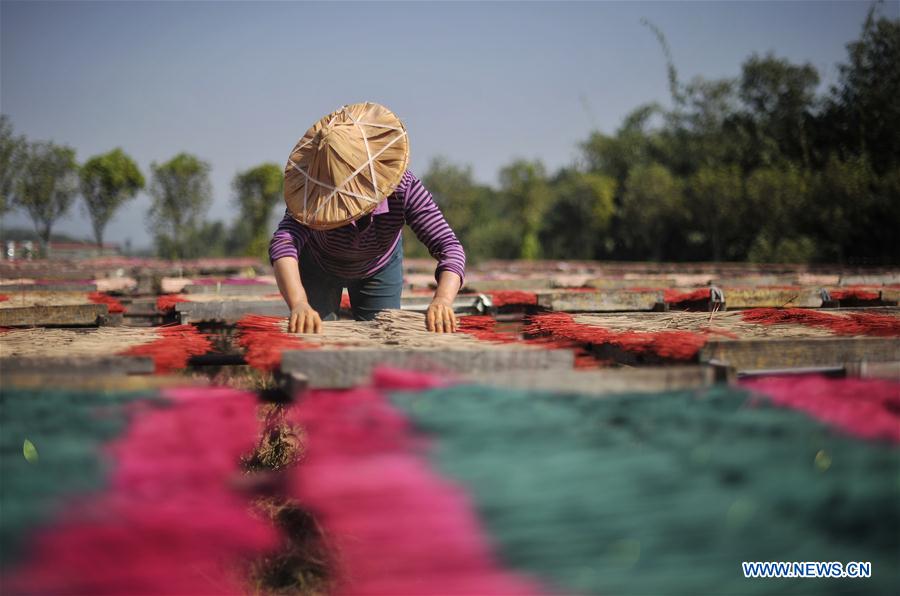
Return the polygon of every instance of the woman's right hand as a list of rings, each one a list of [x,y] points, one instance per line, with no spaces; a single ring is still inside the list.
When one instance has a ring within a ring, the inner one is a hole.
[[[321,333],[322,325],[322,321],[319,313],[312,308],[308,303],[301,303],[292,308],[288,323],[288,332],[293,333]]]

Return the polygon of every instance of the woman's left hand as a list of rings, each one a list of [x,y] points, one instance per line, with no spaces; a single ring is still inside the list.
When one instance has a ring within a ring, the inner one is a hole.
[[[458,322],[452,307],[452,303],[441,299],[435,298],[428,308],[426,314],[426,327],[428,331],[439,333],[453,333],[457,331]]]

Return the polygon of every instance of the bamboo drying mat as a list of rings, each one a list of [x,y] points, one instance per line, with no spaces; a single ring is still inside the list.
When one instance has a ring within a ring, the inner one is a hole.
[[[92,304],[93,302],[88,298],[88,294],[84,292],[64,292],[42,291],[29,291],[17,291],[4,293],[8,300],[0,301],[0,309],[17,308],[40,306],[62,306]]]
[[[36,358],[109,356],[124,352],[134,347],[149,343],[159,338],[156,328],[118,327],[100,327],[93,329],[33,328],[23,329],[13,329],[0,333],[0,359],[13,358]]]
[[[573,320],[577,323],[605,328],[611,331],[636,331],[640,332],[685,331],[707,333],[712,337],[718,336],[724,339],[779,339],[835,337],[830,329],[798,324],[763,324],[747,322],[741,319],[743,311],[723,311],[710,313],[677,311],[665,313],[593,314],[573,315]],[[900,310],[880,309],[878,313],[900,318]],[[829,315],[840,316],[847,313],[869,312],[861,310],[844,310],[842,311],[829,311]]]
[[[388,310],[380,313],[374,321],[327,321],[322,324],[322,334],[296,334],[303,342],[324,349],[394,349],[403,350],[416,349],[480,351],[485,350],[536,349],[535,346],[519,343],[504,343],[482,340],[462,332],[441,334],[427,331],[425,327],[425,317],[422,313],[394,310]],[[287,320],[280,320],[277,327],[283,332],[287,333]]]

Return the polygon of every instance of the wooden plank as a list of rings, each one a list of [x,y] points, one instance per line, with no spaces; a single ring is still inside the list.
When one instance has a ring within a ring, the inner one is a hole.
[[[175,309],[179,316],[181,323],[213,322],[234,323],[249,314],[268,316],[285,317],[289,316],[290,311],[283,300],[235,300],[233,301],[209,302],[184,302],[175,304]]]
[[[12,374],[39,374],[49,378],[58,377],[62,380],[69,375],[110,375],[153,374],[155,367],[153,359],[148,357],[126,356],[73,356],[71,357],[9,358],[0,359],[5,379],[8,372]]]
[[[740,288],[728,287],[723,290],[726,304],[728,309],[735,309],[773,307],[778,308],[783,307],[820,308],[823,304],[820,288],[806,287],[793,289],[755,288]]]
[[[182,292],[186,294],[213,294],[231,296],[261,296],[271,294],[277,294],[279,291],[277,285],[265,283],[257,284],[219,284],[189,284],[184,287]]]
[[[864,378],[882,379],[900,382],[900,361],[893,361],[891,362],[863,362],[851,364],[845,367],[848,376]]]
[[[82,283],[95,277],[97,273],[94,268],[87,269],[79,268],[70,262],[41,260],[33,261],[26,261],[20,260],[9,261],[0,259],[0,279],[16,280],[27,279],[34,281],[38,280],[47,282],[54,281],[65,283]]]
[[[619,278],[596,278],[587,280],[584,286],[605,290],[609,290],[633,288],[647,288],[658,289],[673,288],[677,285],[675,280],[671,278],[655,278],[650,277],[646,278],[627,279]]]
[[[538,292],[538,305],[552,311],[579,312],[651,311],[659,308],[664,304],[662,291],[650,291],[601,290],[594,292]]]
[[[819,367],[841,367],[851,363],[900,361],[900,338],[867,337],[863,338],[828,338],[733,340],[711,340],[700,350],[700,362],[725,364],[739,371],[766,370]]]
[[[713,279],[712,284],[721,287],[735,287],[752,288],[770,286],[789,286],[798,285],[798,275],[794,274],[752,274],[742,275],[738,275],[718,276]]]
[[[104,304],[82,304],[81,305],[37,306],[0,309],[0,326],[10,327],[25,326],[49,326],[78,325],[87,326],[103,324],[108,320],[108,306]]]
[[[179,375],[130,374],[112,373],[94,373],[75,370],[66,374],[48,374],[41,372],[4,373],[3,388],[27,389],[58,389],[82,391],[143,391],[175,387],[184,387],[205,386],[209,383]]]
[[[871,286],[900,284],[900,271],[892,271],[890,272],[863,274],[850,274],[841,276],[840,285],[845,286]]]
[[[479,314],[484,313],[486,309],[483,298],[479,295],[459,295],[455,300],[453,304],[454,312],[458,314]],[[432,295],[425,295],[421,296],[401,296],[401,310],[413,312],[426,312],[433,299]]]
[[[0,285],[0,293],[8,294],[18,292],[60,292],[87,293],[98,291],[96,283],[73,282],[57,281],[59,282],[28,284],[10,284]]]
[[[704,387],[714,383],[714,369],[708,366],[670,366],[668,367],[614,368],[600,370],[575,370],[562,373],[558,371],[513,371],[470,373],[464,376],[466,380],[479,384],[509,388],[592,395],[605,395],[630,392],[656,392]]]
[[[885,288],[881,290],[881,301],[886,305],[895,305],[900,304],[900,287],[896,288]]]
[[[157,309],[157,297],[140,297],[142,298],[126,299],[122,299],[121,301],[127,308],[126,315],[145,316],[157,315],[160,313]]]
[[[287,351],[282,354],[281,372],[288,375],[305,375],[309,388],[346,388],[367,382],[374,368],[381,365],[415,371],[453,374],[510,370],[548,370],[565,371],[572,370],[574,365],[574,353],[568,350],[515,349],[473,350],[368,350],[311,350]]]
[[[512,290],[535,290],[550,289],[554,287],[553,280],[549,278],[524,278],[522,279],[489,279],[470,281],[465,282],[464,290],[471,292],[482,292]]]

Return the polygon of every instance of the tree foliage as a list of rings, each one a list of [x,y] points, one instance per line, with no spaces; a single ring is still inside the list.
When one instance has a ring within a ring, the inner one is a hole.
[[[136,163],[121,149],[117,148],[109,152],[89,159],[82,167],[80,173],[80,189],[91,222],[95,240],[98,246],[102,245],[105,228],[117,210],[127,201],[135,197],[138,191],[144,187],[145,181]]]
[[[23,153],[25,146],[24,138],[14,136],[11,123],[6,115],[0,115],[0,216],[4,215],[14,207],[14,200],[19,170],[22,164]]]
[[[619,218],[625,243],[630,249],[642,252],[655,261],[664,258],[663,249],[668,239],[683,222],[686,218],[681,183],[665,166],[657,163],[635,166],[629,173],[624,185]]]
[[[900,258],[900,134],[900,21],[879,17],[874,6],[859,39],[849,44],[847,61],[839,66],[839,83],[823,95],[817,94],[820,75],[810,63],[797,64],[772,54],[749,56],[734,78],[681,80],[661,29],[645,21],[662,46],[667,66],[671,108],[649,103],[632,110],[613,134],[593,131],[582,144],[579,161],[549,176],[538,163],[517,161],[503,169],[498,190],[476,186],[466,168],[436,162],[424,179],[440,189],[441,200],[452,226],[463,229],[467,252],[473,260],[489,257],[773,261],[897,264]],[[494,241],[476,241],[479,230],[490,230]]]
[[[465,247],[470,263],[489,258],[732,260],[900,264],[900,106],[900,20],[883,17],[874,3],[857,39],[847,45],[847,59],[837,67],[838,80],[829,90],[819,92],[820,74],[810,63],[795,63],[770,53],[750,55],[732,77],[681,79],[662,29],[643,20],[663,49],[671,103],[646,103],[633,109],[613,132],[587,130],[576,161],[550,173],[540,161],[516,160],[501,169],[497,186],[476,182],[471,167],[436,158],[422,177]],[[279,167],[266,163],[236,175],[233,185],[238,216],[229,234],[222,223],[203,221],[211,201],[208,163],[182,153],[164,164],[152,166],[150,225],[161,255],[179,257],[228,253],[261,254],[268,239],[270,212],[281,196],[282,174]],[[43,238],[74,198],[74,152],[48,144],[23,144],[3,116],[0,125],[0,213],[14,203],[26,208]],[[129,170],[121,154],[118,166],[101,168],[98,159],[114,155],[115,151],[85,164],[82,190],[92,213],[98,242],[113,210],[139,188],[138,175],[114,176],[106,172]],[[412,256],[428,255],[406,229],[405,251]]]
[[[900,95],[900,21],[876,17],[877,5],[873,5],[866,20],[860,39],[848,44],[848,62],[839,66],[840,82],[832,91],[827,115],[833,128],[830,139],[835,151],[844,157],[851,155],[868,155],[875,170],[880,175],[900,163],[900,103],[897,99]]]
[[[518,255],[520,241],[515,230],[506,219],[496,191],[489,186],[477,183],[474,179],[471,166],[462,167],[448,162],[445,158],[436,157],[422,177],[423,184],[428,188],[466,250],[470,262],[492,257],[511,258]],[[416,241],[409,229],[404,232],[404,251],[411,256],[423,257],[428,256],[428,251]]]
[[[233,233],[233,238],[237,251],[254,256],[265,255],[269,237],[270,231],[270,221],[274,206],[280,202],[283,194],[283,170],[274,163],[265,163],[237,174],[232,183],[234,194],[234,203],[239,213]]]
[[[539,235],[544,218],[551,203],[551,193],[543,164],[538,161],[517,160],[500,170],[500,182],[499,201],[504,208],[502,216],[513,229],[521,231],[517,257],[525,259],[535,259],[543,256]]]
[[[14,196],[16,204],[24,209],[33,221],[35,230],[45,247],[49,242],[53,224],[67,212],[78,193],[78,167],[73,149],[48,142],[34,142],[27,145],[22,156],[22,163],[16,183]]]
[[[583,172],[575,169],[563,169],[551,183],[554,195],[552,204],[546,214],[540,233],[541,245],[547,255],[565,255],[570,259],[590,259],[604,248],[604,243],[608,241],[608,234],[615,211],[614,198],[617,184],[613,178],[603,174]]]
[[[152,177],[150,192],[153,200],[148,215],[148,225],[156,240],[157,248],[161,256],[169,258],[184,258],[205,255],[203,244],[196,241],[204,228],[204,218],[212,200],[212,190],[209,176],[210,168],[209,164],[190,154],[180,153],[167,162],[151,165]]]

